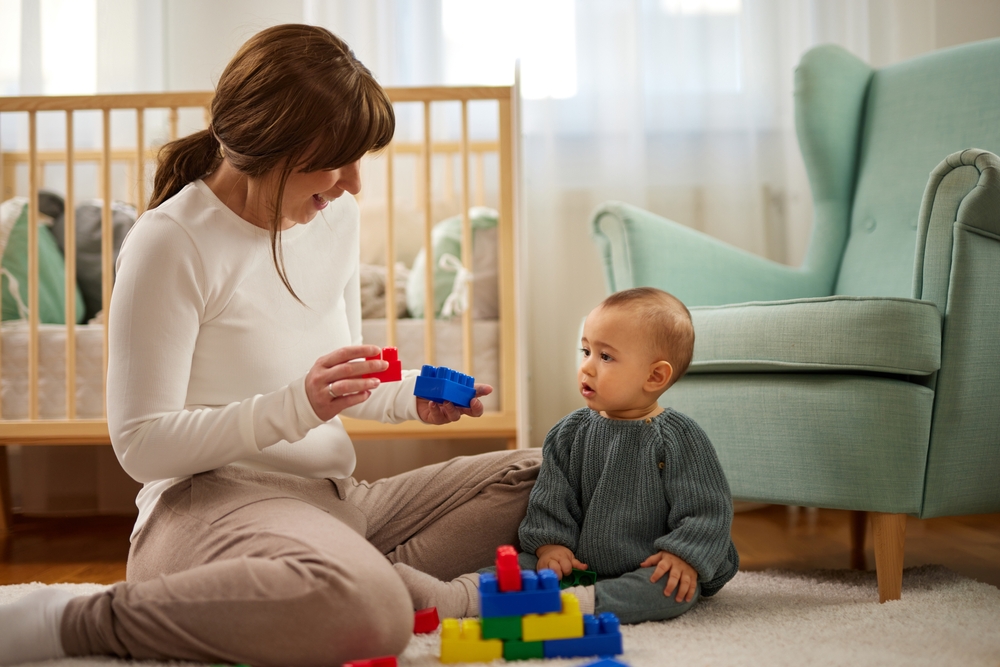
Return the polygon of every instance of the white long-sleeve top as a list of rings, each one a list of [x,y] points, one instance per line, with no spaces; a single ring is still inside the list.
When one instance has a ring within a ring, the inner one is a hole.
[[[268,232],[238,217],[199,179],[156,208],[143,214],[130,231],[121,249],[109,316],[108,421],[113,448],[126,473],[144,484],[137,498],[139,514],[132,536],[137,534],[165,489],[192,475],[230,464],[315,478],[351,476],[356,462],[353,446],[339,418],[323,423],[309,404],[303,380],[316,359],[338,348],[362,342],[359,287],[359,210],[350,195],[335,200],[310,223],[295,226],[281,233],[281,250],[287,278],[303,303],[297,302],[283,285],[272,261]],[[403,381],[380,385],[366,402],[345,411],[345,415],[393,423],[418,418],[413,390],[416,372],[407,372]]]

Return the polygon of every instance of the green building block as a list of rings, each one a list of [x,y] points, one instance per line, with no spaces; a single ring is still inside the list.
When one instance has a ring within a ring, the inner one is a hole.
[[[544,641],[529,642],[525,642],[518,640],[506,640],[503,644],[503,658],[508,661],[516,660],[539,659],[544,658]]]
[[[595,584],[597,579],[596,572],[588,570],[585,571],[574,568],[571,573],[560,580],[560,589],[563,589],[576,586],[590,586]]]
[[[488,639],[519,640],[522,636],[522,617],[518,616],[508,616],[506,617],[491,617],[482,619],[482,639]]]

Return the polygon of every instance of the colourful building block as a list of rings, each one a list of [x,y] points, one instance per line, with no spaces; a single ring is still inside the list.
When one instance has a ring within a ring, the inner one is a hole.
[[[484,618],[494,617],[521,616],[528,614],[542,614],[562,610],[558,580],[554,570],[544,569],[537,573],[529,570],[521,570],[522,590],[518,592],[503,593],[499,591],[497,577],[491,573],[480,574],[480,615]]]
[[[581,570],[573,568],[569,575],[564,576],[560,581],[560,588],[563,589],[578,586],[590,586],[595,584],[597,580],[597,576],[596,572],[589,570]]]
[[[522,620],[522,639],[527,642],[584,637],[584,625],[578,599],[573,595],[565,592],[561,596],[562,602],[562,608],[561,612],[542,614],[526,614]]]
[[[569,658],[596,655],[602,656],[619,655],[623,652],[622,637],[618,618],[612,613],[606,612],[597,617],[589,615],[584,616],[584,637],[544,641],[544,658]]]
[[[544,658],[544,642],[525,642],[518,640],[508,640],[504,642],[503,654],[504,659],[508,661],[516,660],[539,659]]]
[[[401,381],[401,363],[398,359],[398,350],[394,347],[387,347],[382,349],[380,355],[366,358],[367,361],[379,360],[383,360],[389,363],[389,367],[384,371],[362,375],[365,378],[376,378],[383,382]]]
[[[458,619],[447,618],[442,621],[441,640],[441,654],[440,659],[442,663],[471,662],[487,662],[501,658],[503,654],[503,642],[498,639],[482,639],[479,619],[470,618],[464,619],[459,623]]]
[[[512,639],[517,640],[521,639],[522,629],[522,616],[509,616],[507,617],[490,617],[482,618],[482,635],[484,639],[497,639],[508,640]]]
[[[496,566],[496,571],[500,592],[514,592],[522,590],[522,586],[517,553],[513,546],[507,545],[497,547]]]
[[[582,666],[580,667],[629,667],[628,665],[617,660],[609,658],[605,658]]]
[[[416,611],[414,615],[414,634],[423,634],[433,632],[439,625],[439,616],[436,607],[428,608]]]
[[[475,397],[474,378],[445,367],[436,367],[425,364],[416,380],[414,392],[416,396],[439,403],[450,402],[456,405],[467,408],[471,406],[471,400]]]
[[[377,658],[355,661],[344,663],[342,667],[397,667],[397,660],[395,656],[386,656]]]

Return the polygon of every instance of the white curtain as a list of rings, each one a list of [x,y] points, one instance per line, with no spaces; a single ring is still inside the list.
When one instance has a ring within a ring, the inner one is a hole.
[[[982,12],[953,17],[963,3],[932,0],[355,0],[213,0],[0,0],[0,89],[6,94],[73,92],[54,89],[59,67],[46,55],[61,1],[89,8],[93,22],[77,21],[77,28],[97,31],[91,50],[93,92],[209,89],[236,48],[255,31],[278,22],[301,21],[323,25],[343,37],[386,86],[512,82],[515,58],[520,58],[523,89],[521,276],[533,444],[540,444],[551,424],[582,403],[576,391],[574,354],[579,321],[605,294],[602,271],[589,235],[589,215],[600,202],[613,198],[635,204],[775,261],[797,264],[803,256],[811,225],[811,199],[793,129],[792,70],[803,52],[815,44],[834,42],[879,67],[943,46],[937,26],[945,12],[952,32],[964,21],[973,35]],[[6,123],[0,126],[3,146],[18,142]],[[8,19],[23,27],[15,36]],[[991,15],[993,35],[999,21]]]

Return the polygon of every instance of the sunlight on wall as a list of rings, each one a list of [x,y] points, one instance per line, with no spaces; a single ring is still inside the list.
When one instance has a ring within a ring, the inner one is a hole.
[[[0,45],[0,95],[16,95],[19,90],[20,62],[21,0],[0,0]]]
[[[742,0],[660,0],[661,9],[666,13],[675,14],[740,14]]]
[[[45,94],[56,95],[95,94],[97,84],[97,15],[96,0],[41,0],[41,44],[43,88]]]
[[[445,77],[448,84],[510,85],[513,81],[515,60],[521,60],[522,97],[533,99],[573,97],[577,91],[576,33],[574,4],[572,0],[511,0],[501,3],[488,0],[442,0],[442,25],[446,43],[445,56]]]

